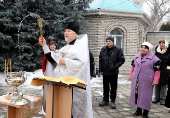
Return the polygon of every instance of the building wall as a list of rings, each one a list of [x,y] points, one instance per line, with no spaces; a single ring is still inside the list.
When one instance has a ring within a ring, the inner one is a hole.
[[[140,46],[144,39],[145,41],[146,35],[147,25],[142,22],[137,18],[133,17],[120,17],[105,15],[90,15],[85,17],[86,22],[86,26],[85,28],[87,32],[89,40],[89,47],[94,56],[96,67],[98,67],[99,58],[99,54],[102,47],[105,46],[105,42],[107,37],[110,36],[110,32],[115,28],[118,28],[122,30],[123,32],[123,47],[122,47],[125,57],[126,61],[125,62],[121,67],[120,70],[120,74],[128,74],[131,66],[131,62],[134,55],[135,55],[139,52],[139,48]]]
[[[151,43],[154,47],[153,52],[154,52],[155,47],[158,45],[160,40],[167,40],[169,44],[170,42],[170,32],[168,31],[169,32],[165,31],[166,32],[161,31],[159,32],[148,32],[147,35],[147,41]]]

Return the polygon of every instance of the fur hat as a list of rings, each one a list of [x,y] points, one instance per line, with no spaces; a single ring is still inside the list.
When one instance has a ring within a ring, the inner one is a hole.
[[[76,33],[79,34],[79,27],[78,23],[74,22],[70,22],[66,27],[66,29],[68,29],[72,30]]]
[[[153,49],[153,45],[148,42],[144,42],[143,41],[142,46],[145,45],[149,47],[149,51],[151,51]]]
[[[57,45],[55,41],[50,41],[49,46],[53,44],[56,46]]]
[[[106,41],[108,40],[112,40],[110,41],[114,42],[114,37],[110,36],[107,38],[106,37]]]

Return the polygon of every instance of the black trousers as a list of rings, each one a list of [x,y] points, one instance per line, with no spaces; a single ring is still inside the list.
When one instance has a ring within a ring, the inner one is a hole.
[[[169,83],[168,84],[168,89],[166,98],[165,102],[165,106],[168,108],[170,108],[170,78],[168,78]]]
[[[117,86],[118,74],[114,74],[112,75],[103,75],[103,97],[104,95],[103,100],[105,101],[109,101],[109,92],[110,94],[110,99],[113,101],[115,101],[117,93]]]

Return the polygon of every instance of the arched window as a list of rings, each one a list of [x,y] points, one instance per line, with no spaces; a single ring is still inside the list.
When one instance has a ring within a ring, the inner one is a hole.
[[[110,34],[113,38],[114,36],[114,44],[121,48],[122,48],[122,44],[123,34],[122,30],[121,30],[117,28],[116,28],[110,32]]]

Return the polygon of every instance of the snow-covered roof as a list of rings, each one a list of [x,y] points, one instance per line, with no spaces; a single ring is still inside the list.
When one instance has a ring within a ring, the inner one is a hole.
[[[90,4],[90,8],[86,9],[87,10],[94,10],[98,9],[111,10],[117,11],[132,12],[141,12],[139,13],[143,12],[141,13],[145,12],[141,10],[133,1],[129,0],[92,0],[94,1]]]

